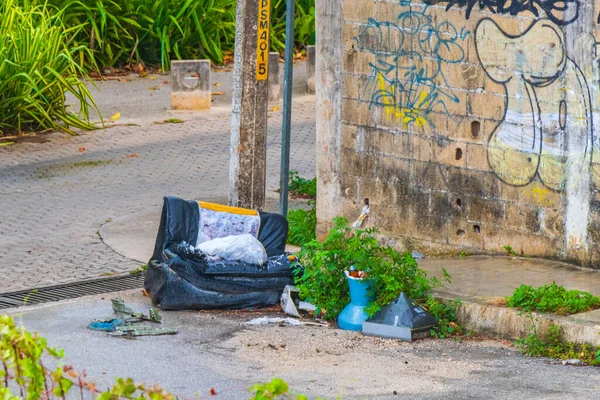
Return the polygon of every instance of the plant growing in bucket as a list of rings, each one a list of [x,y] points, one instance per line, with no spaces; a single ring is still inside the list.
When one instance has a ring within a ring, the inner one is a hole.
[[[439,284],[436,278],[428,278],[426,273],[420,269],[411,254],[398,252],[389,246],[382,245],[375,236],[377,230],[374,228],[353,230],[345,218],[335,218],[333,227],[322,242],[314,240],[304,245],[298,256],[299,264],[304,268],[297,268],[295,281],[301,299],[317,306],[316,315],[322,314],[325,319],[335,320],[345,308],[350,307],[343,315],[348,315],[356,311],[355,305],[369,317],[382,307],[394,301],[402,291],[415,300],[424,298],[431,287]],[[344,328],[345,322],[353,319],[342,316],[340,327]],[[354,276],[365,272],[367,277]],[[348,270],[354,265],[354,271]]]
[[[366,321],[369,317],[365,310],[375,299],[373,284],[366,276],[365,271],[357,271],[353,265],[349,271],[344,271],[348,284],[350,296],[350,302],[342,311],[338,317],[338,325],[341,329],[359,331],[362,329],[362,323]]]

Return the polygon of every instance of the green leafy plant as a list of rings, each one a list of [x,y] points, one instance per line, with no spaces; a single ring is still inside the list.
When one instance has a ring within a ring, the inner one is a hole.
[[[307,400],[306,396],[299,394],[293,394],[289,392],[288,384],[284,381],[278,378],[274,378],[272,381],[264,384],[256,384],[251,386],[249,390],[253,395],[252,400],[268,400],[285,397],[285,399],[294,400]]]
[[[516,254],[513,249],[510,245],[506,245],[502,247],[507,251],[507,252],[509,256],[514,257],[516,256]]]
[[[309,210],[301,209],[301,208],[290,210],[287,217],[289,229],[288,238],[288,243],[297,246],[303,246],[311,241],[316,239],[316,228],[317,220],[316,215],[315,200],[308,200]]]
[[[0,3],[0,57],[3,61],[0,65],[0,131],[5,134],[9,133],[50,129],[73,133],[72,128],[95,129],[95,125],[89,122],[89,108],[97,109],[90,93],[82,80],[87,78],[85,71],[80,68],[76,60],[77,54],[90,54],[87,46],[75,44],[72,39],[83,29],[81,25],[64,25],[59,15],[53,15],[47,7],[31,5],[19,6],[18,0],[6,0]],[[66,92],[73,95],[79,106],[79,110],[70,111],[66,103]]]
[[[439,322],[438,326],[434,327],[430,331],[431,336],[443,339],[452,336],[460,336],[465,334],[465,329],[456,323],[457,320],[456,315],[457,310],[461,303],[460,299],[455,299],[454,301],[446,303],[440,301],[431,296],[426,299],[425,307],[431,314],[437,318]]]
[[[296,284],[299,288],[300,297],[314,304],[319,314],[324,308],[326,319],[335,319],[349,301],[349,291],[344,272],[354,265],[357,270],[366,272],[374,287],[375,301],[365,310],[373,315],[383,306],[396,299],[400,292],[404,292],[413,299],[424,299],[431,287],[440,284],[437,279],[427,277],[426,271],[421,270],[412,256],[408,253],[400,253],[388,246],[382,246],[375,237],[376,229],[359,230],[353,231],[344,218],[335,218],[333,227],[323,242],[314,240],[306,244],[298,255],[299,262],[303,269],[297,269]]]
[[[536,327],[538,320],[533,314],[528,313],[527,318],[531,321],[530,332],[527,337],[514,341],[522,354],[533,357],[546,357],[565,360],[570,359],[577,359],[589,365],[597,366],[600,365],[600,348],[596,348],[587,344],[579,345],[569,342],[565,342],[562,338],[562,334],[560,326],[554,324],[550,325],[545,335],[541,336]]]
[[[289,176],[289,190],[292,196],[302,198],[315,199],[317,194],[317,184],[316,177],[310,179],[306,179],[299,176],[297,171],[290,171]]]
[[[527,311],[550,312],[562,315],[574,314],[600,308],[600,298],[589,293],[576,290],[567,290],[563,286],[559,286],[555,282],[536,288],[531,286],[523,285],[516,289],[511,296],[507,298],[507,306],[514,307]]]
[[[17,4],[24,7],[46,5],[59,18],[66,27],[82,27],[76,32],[72,32],[71,37],[76,46],[85,46],[91,52],[77,51],[79,65],[91,69],[108,66],[128,65],[132,63],[143,63],[161,66],[163,70],[169,69],[171,59],[195,59],[206,58],[218,64],[230,61],[235,40],[236,0],[96,0],[92,1],[78,0],[17,0]],[[295,46],[301,51],[308,44],[314,44],[314,29],[315,23],[314,0],[296,0],[295,25]],[[272,2],[271,50],[281,52],[285,49],[285,28],[286,0],[277,0]]]

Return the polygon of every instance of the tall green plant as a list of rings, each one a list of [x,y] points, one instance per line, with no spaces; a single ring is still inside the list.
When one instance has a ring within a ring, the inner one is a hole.
[[[298,257],[303,269],[297,269],[296,284],[299,288],[300,297],[314,304],[319,310],[326,309],[325,319],[335,319],[349,301],[349,291],[344,272],[353,266],[360,271],[365,271],[369,280],[373,282],[375,300],[367,309],[368,314],[373,314],[383,306],[394,300],[402,292],[414,299],[424,299],[428,291],[440,283],[434,278],[428,278],[426,272],[420,269],[412,256],[408,253],[400,253],[388,246],[382,246],[374,235],[376,231],[374,228],[353,231],[344,218],[335,218],[333,227],[323,242],[314,240],[304,245]]]
[[[82,29],[81,24],[68,27],[63,25],[59,14],[51,15],[46,6],[32,5],[19,6],[16,0],[4,0],[0,5],[0,60],[4,61],[0,65],[0,130],[4,133],[50,129],[59,129],[72,133],[72,128],[91,129],[96,127],[89,122],[89,107],[97,108],[90,93],[81,78],[87,78],[86,72],[76,63],[76,54],[90,52],[85,45],[74,46],[72,40]],[[66,92],[74,96],[79,105],[78,112],[69,111],[66,102]]]

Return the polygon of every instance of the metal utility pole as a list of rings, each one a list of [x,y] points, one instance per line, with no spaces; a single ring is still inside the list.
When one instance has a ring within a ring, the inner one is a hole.
[[[266,150],[268,99],[268,66],[271,0],[238,0],[236,10],[236,26],[232,112],[229,181],[229,205],[254,209],[263,209],[265,202],[266,178]]]
[[[279,210],[280,214],[287,217],[288,207],[289,164],[290,152],[291,124],[293,81],[293,61],[294,39],[294,24],[295,4],[295,0],[287,0],[286,9],[286,30],[285,53],[284,82],[283,112],[282,123],[282,146],[281,157],[280,180],[280,199]]]

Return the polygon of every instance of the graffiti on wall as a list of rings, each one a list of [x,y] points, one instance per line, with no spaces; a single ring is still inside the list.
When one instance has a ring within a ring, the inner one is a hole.
[[[401,0],[399,5],[409,8],[398,15],[396,22],[380,22],[371,18],[354,39],[359,50],[372,52],[376,57],[376,61],[370,64],[372,70],[359,100],[368,102],[370,109],[378,107],[383,109],[388,119],[392,119],[405,128],[412,124],[420,126],[433,123],[430,118],[431,112],[439,112],[449,115],[447,103],[458,103],[459,99],[449,85],[444,71],[447,64],[460,63],[465,57],[463,42],[471,32],[465,29],[458,29],[448,21],[436,22],[427,12],[428,7],[413,10],[410,0]]]
[[[479,63],[491,81],[503,86],[505,94],[504,115],[487,139],[487,157],[491,169],[506,185],[525,186],[536,180],[555,192],[565,190],[566,176],[593,167],[592,181],[600,188],[600,162],[596,166],[594,158],[600,155],[600,142],[594,136],[594,116],[591,92],[586,76],[566,51],[564,27],[575,21],[580,16],[581,0],[425,0],[417,6],[410,0],[398,0],[402,12],[392,21],[378,21],[372,18],[360,28],[354,40],[357,49],[375,54],[375,60],[369,64],[371,70],[359,99],[368,103],[370,110],[381,110],[403,130],[411,125],[435,127],[435,113],[456,119],[448,105],[461,102],[457,90],[462,84],[448,81],[449,64],[466,63],[467,39],[472,37]],[[515,34],[508,33],[495,20],[486,17],[478,21],[473,32],[463,26],[455,26],[450,18],[439,18],[440,4],[445,5],[446,11],[454,7],[464,9],[467,20],[475,8],[501,15],[530,15],[535,17],[529,26]]]
[[[564,190],[567,162],[589,167],[592,155],[593,129],[593,120],[590,90],[586,78],[577,64],[565,54],[563,31],[549,19],[537,20],[520,35],[511,35],[502,30],[499,25],[488,17],[478,22],[475,35],[475,44],[480,63],[490,78],[495,82],[503,85],[506,93],[505,115],[490,137],[488,148],[488,158],[490,166],[500,179],[511,185],[524,186],[537,179],[549,188],[556,190]]]
[[[535,17],[545,17],[554,23],[561,26],[570,24],[579,18],[580,5],[579,0],[476,0],[423,0],[425,4],[431,5],[442,4],[447,4],[446,11],[454,7],[465,9],[466,13],[466,18],[469,19],[473,10],[477,5],[481,11],[488,11],[497,14],[506,14],[514,16],[522,14],[529,13]]]

